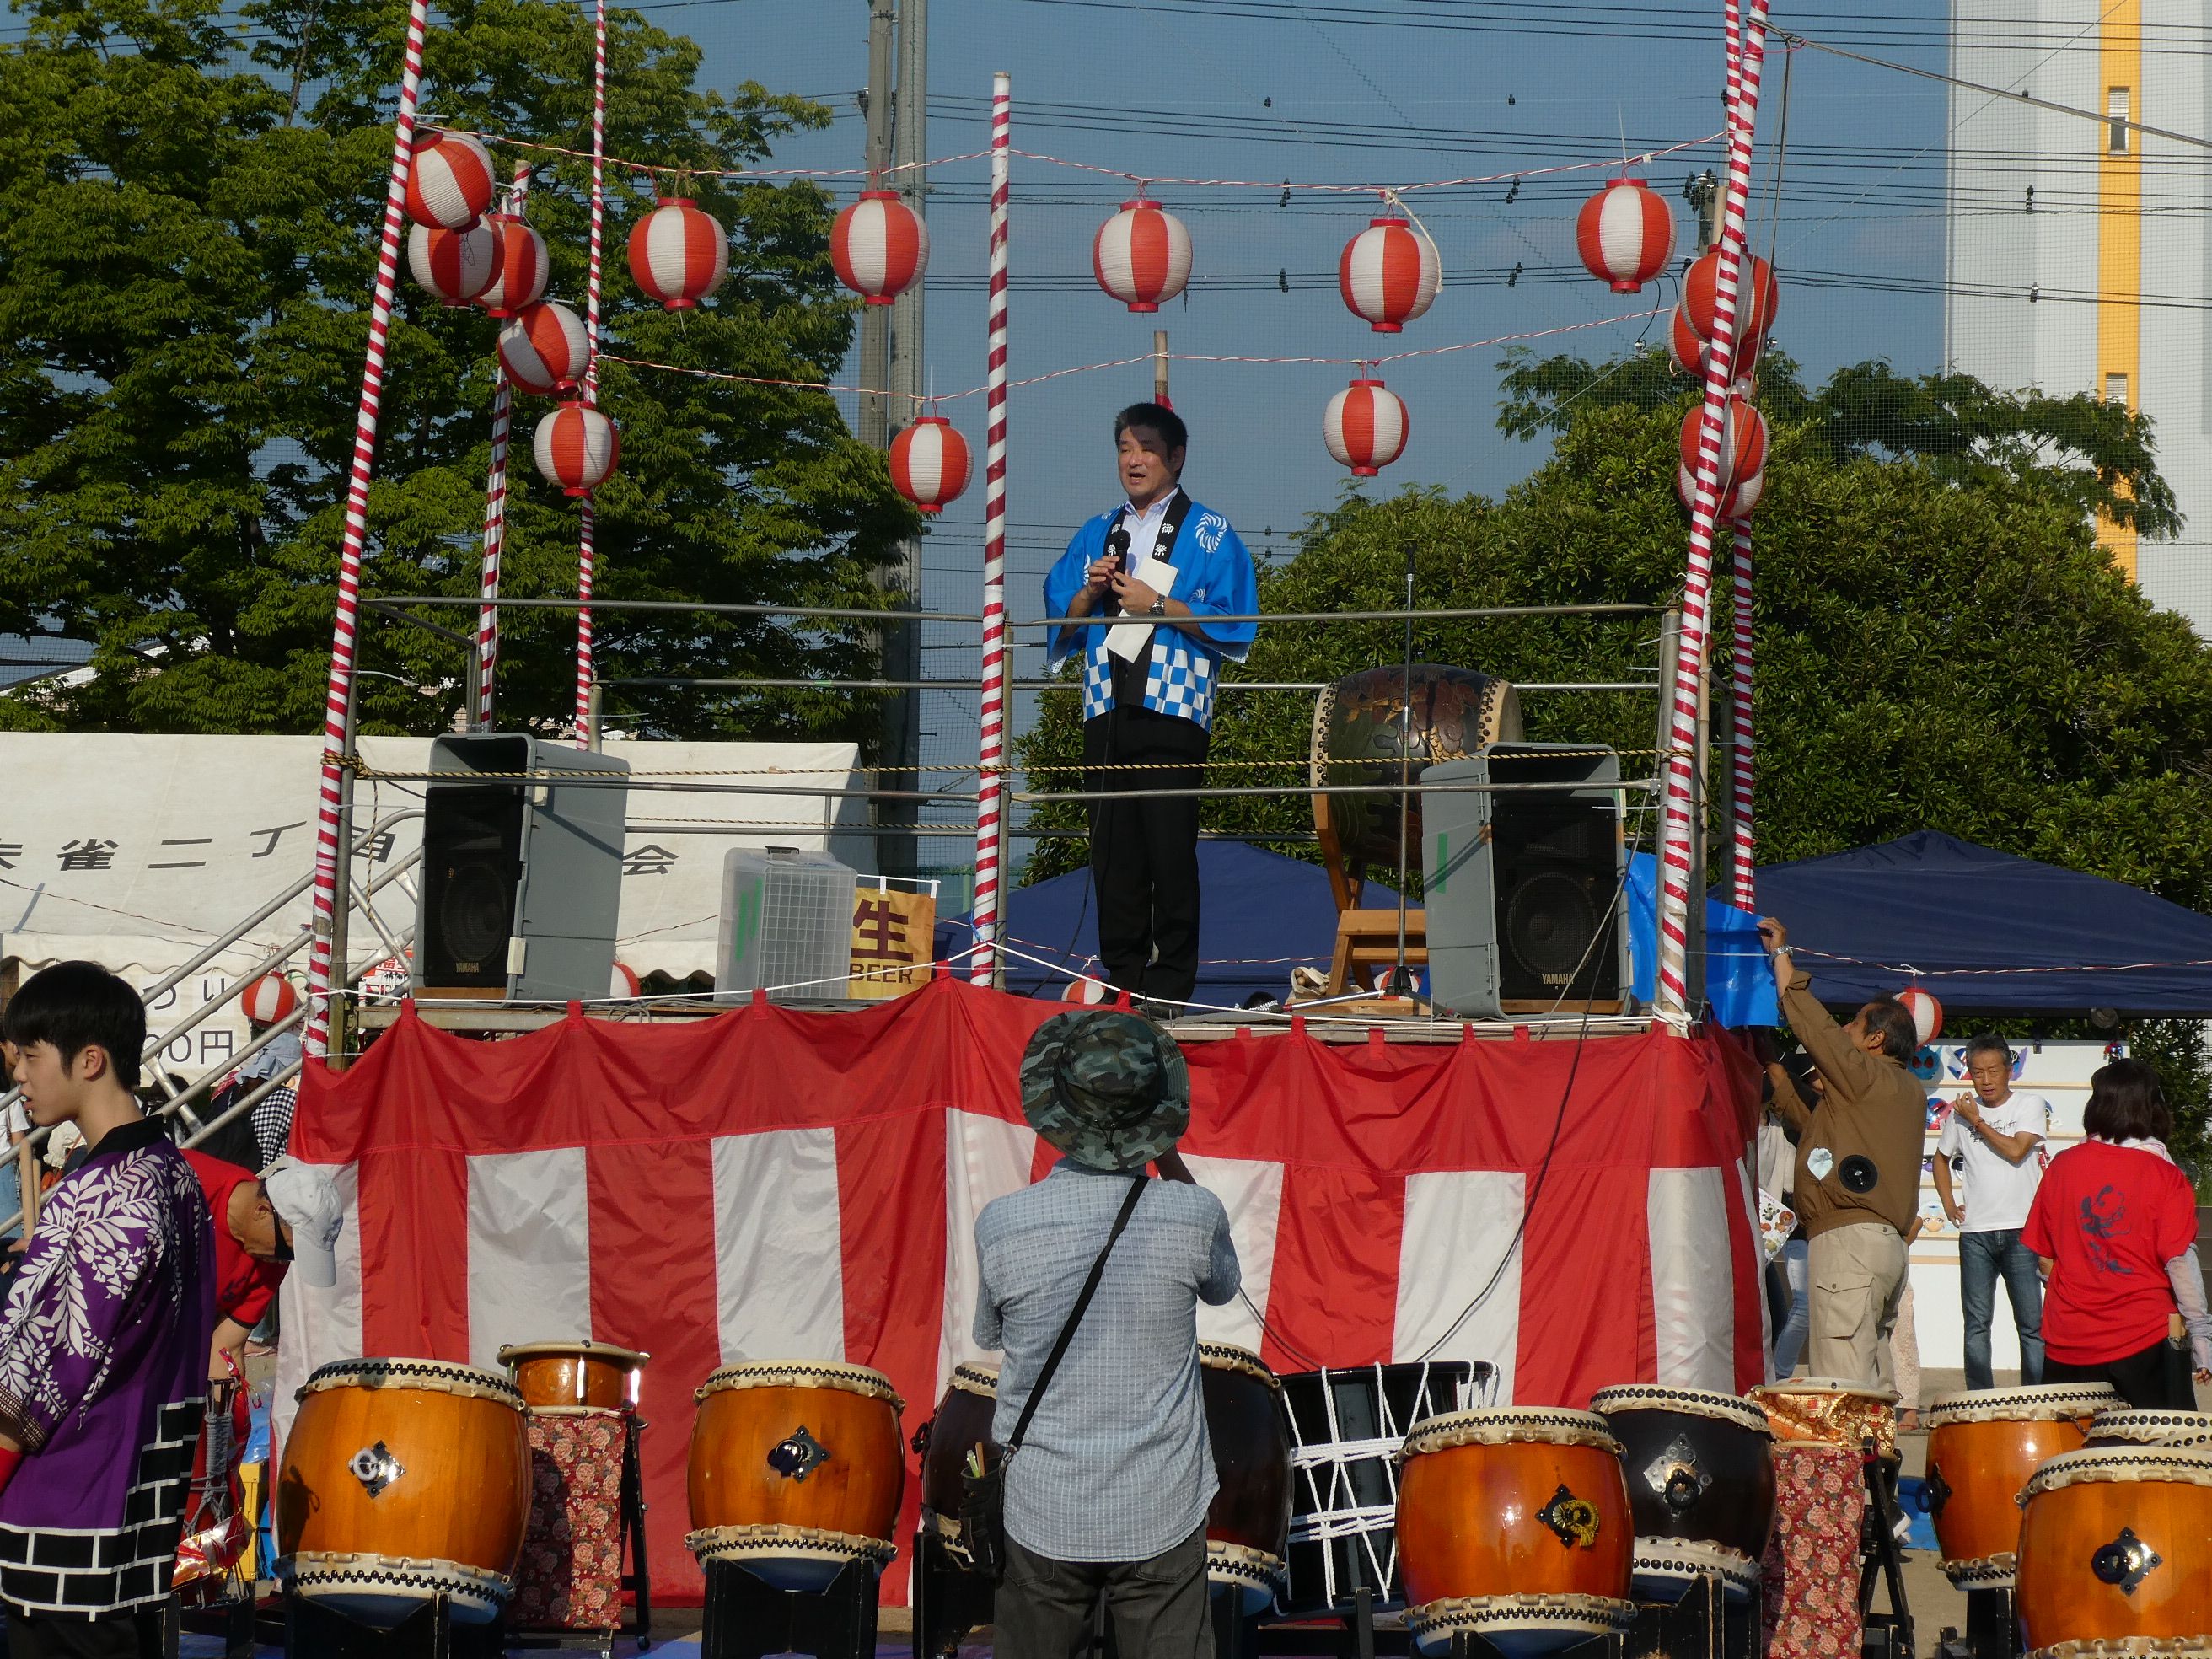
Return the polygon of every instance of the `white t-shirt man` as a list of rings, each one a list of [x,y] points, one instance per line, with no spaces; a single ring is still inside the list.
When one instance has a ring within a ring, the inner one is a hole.
[[[1979,1104],[1980,1115],[1991,1129],[2008,1135],[2027,1133],[2043,1140],[2016,1164],[2005,1158],[1981,1135],[1972,1132],[1954,1110],[1947,1115],[1939,1137],[1938,1153],[1964,1178],[1959,1229],[1961,1233],[2021,1230],[2048,1160],[2047,1143],[2052,1111],[2051,1104],[2041,1096],[2014,1091],[1996,1105]]]

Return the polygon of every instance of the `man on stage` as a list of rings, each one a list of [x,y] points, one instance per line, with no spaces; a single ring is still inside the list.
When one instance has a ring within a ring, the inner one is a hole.
[[[1085,789],[1125,797],[1089,802],[1091,866],[1097,902],[1099,955],[1110,983],[1161,1007],[1189,1000],[1198,966],[1200,889],[1196,851],[1198,795],[1148,796],[1136,792],[1200,788],[1220,664],[1244,660],[1256,630],[1252,623],[1212,620],[1255,613],[1257,577],[1251,557],[1225,517],[1193,501],[1181,487],[1188,435],[1182,418],[1159,404],[1138,404],[1118,414],[1113,428],[1126,503],[1085,523],[1044,581],[1049,616],[1129,617],[1121,623],[1062,626],[1048,641],[1048,667],[1083,651]]]

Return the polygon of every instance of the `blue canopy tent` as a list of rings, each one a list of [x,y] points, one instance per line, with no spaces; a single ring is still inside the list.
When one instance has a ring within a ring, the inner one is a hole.
[[[1759,868],[1757,883],[1759,909],[1785,922],[1799,963],[1813,977],[1814,993],[1827,1003],[1845,1006],[1917,984],[1959,1012],[2083,1014],[2095,1007],[2130,1014],[2212,1017],[2212,918],[2118,882],[1997,852],[1929,830],[1873,847]]]
[[[1202,890],[1199,969],[1194,1001],[1213,1006],[1237,1007],[1256,992],[1286,998],[1291,969],[1306,964],[1327,970],[1334,946],[1337,913],[1322,867],[1232,840],[1200,840],[1197,848]],[[1004,930],[1011,952],[1006,963],[1006,988],[1018,994],[1059,996],[1072,975],[1096,972],[1097,921],[1089,871],[1085,868],[1011,891]],[[935,951],[939,961],[972,943],[972,917],[939,924]],[[1370,881],[1364,902],[1372,908],[1395,905],[1396,891]]]

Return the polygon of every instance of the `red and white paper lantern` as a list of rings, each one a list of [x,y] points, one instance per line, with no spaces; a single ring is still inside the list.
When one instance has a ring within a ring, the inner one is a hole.
[[[1717,516],[1724,520],[1749,515],[1762,495],[1768,440],[1767,427],[1763,416],[1743,397],[1730,396],[1725,408],[1719,471],[1717,483],[1720,503]],[[1686,507],[1693,509],[1704,410],[1702,404],[1687,411],[1681,431],[1677,494]]]
[[[1701,380],[1706,372],[1711,344],[1695,331],[1685,307],[1679,303],[1671,315],[1668,344],[1669,357],[1674,367],[1686,374]]]
[[[500,331],[496,348],[500,362],[510,380],[520,390],[538,395],[552,395],[581,382],[587,365],[588,351],[586,325],[574,311],[559,301],[542,301],[526,307]]]
[[[1151,313],[1183,291],[1191,269],[1192,252],[1188,232],[1181,220],[1147,200],[1127,201],[1095,234],[1093,250],[1094,275],[1101,288],[1134,313]]]
[[[892,191],[868,191],[836,216],[830,233],[833,264],[840,281],[871,304],[888,305],[925,274],[929,256],[929,237],[925,222]]]
[[[962,435],[943,417],[930,416],[919,417],[892,441],[888,456],[891,478],[897,491],[927,514],[934,514],[963,493],[971,475],[969,449]]]
[[[431,129],[416,133],[405,191],[405,212],[415,224],[430,228],[462,229],[475,224],[494,203],[496,180],[490,156],[483,143],[471,135]]]
[[[1919,1044],[1923,1047],[1936,1040],[1941,1034],[1942,1028],[1942,1009],[1940,1001],[1929,993],[1915,987],[1899,993],[1896,999],[1912,1016]]]
[[[1617,293],[1633,293],[1659,275],[1673,256],[1675,236],[1674,219],[1668,203],[1642,179],[1623,178],[1612,181],[1583,205],[1577,220],[1577,248],[1587,270]]]
[[[662,197],[653,211],[635,226],[629,239],[629,269],[641,290],[671,311],[693,308],[719,288],[726,274],[729,250],[727,239],[721,225],[690,200]]]
[[[477,300],[495,283],[501,271],[502,243],[494,228],[481,222],[465,229],[453,230],[412,226],[409,233],[408,256],[410,271],[417,284],[448,307],[464,307]]]
[[[290,1017],[301,1006],[297,991],[284,976],[274,973],[263,975],[246,988],[240,997],[240,1010],[250,1023],[260,1025],[275,1024]]]
[[[1419,318],[1431,307],[1441,284],[1441,262],[1433,242],[1419,227],[1401,218],[1378,218],[1346,244],[1340,258],[1339,289],[1349,310],[1369,321],[1374,332],[1399,332],[1405,322]]]
[[[494,318],[511,318],[542,298],[548,279],[547,248],[542,235],[525,222],[512,214],[488,214],[483,224],[497,239],[500,249],[497,274],[489,287],[477,296],[477,302]]]
[[[1754,256],[1739,264],[1736,335],[1739,365],[1748,362],[1747,349],[1755,346],[1770,330],[1778,306],[1778,289],[1770,262]],[[1692,263],[1685,276],[1683,304],[1699,337],[1711,341],[1715,332],[1719,251],[1715,248]]]
[[[1334,459],[1351,470],[1354,477],[1373,477],[1402,454],[1408,436],[1409,419],[1405,404],[1378,379],[1358,378],[1332,398],[1324,415],[1324,442]]]
[[[615,471],[618,458],[619,442],[616,424],[596,408],[580,402],[568,402],[542,419],[537,427],[533,446],[534,459],[541,476],[571,496],[586,496]]]
[[[632,1000],[642,996],[641,980],[635,969],[618,961],[612,963],[609,994],[611,998],[617,1000]]]

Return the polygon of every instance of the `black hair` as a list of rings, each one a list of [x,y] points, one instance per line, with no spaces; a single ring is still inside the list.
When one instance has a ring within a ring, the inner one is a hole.
[[[1146,428],[1158,433],[1170,453],[1188,448],[1188,434],[1185,422],[1172,410],[1156,403],[1146,402],[1126,406],[1115,416],[1114,436],[1116,442],[1132,428]]]
[[[145,1011],[138,994],[130,984],[92,962],[71,961],[55,963],[27,981],[0,1012],[0,1036],[21,1047],[45,1042],[54,1046],[67,1066],[88,1048],[97,1046],[106,1052],[115,1082],[127,1091],[138,1087],[146,1031]]]
[[[2014,1057],[2008,1042],[2000,1036],[1984,1031],[1972,1037],[1965,1047],[1964,1059],[1970,1065],[1977,1056],[1986,1054],[2001,1054],[2008,1068]]]
[[[2083,1115],[2084,1132],[2094,1138],[2111,1141],[2151,1139],[2165,1141],[2172,1133],[2172,1120],[2155,1069],[2145,1061],[2123,1058],[2106,1064],[2092,1076],[2090,1098]]]
[[[1881,1036],[1883,1054],[1899,1063],[1910,1063],[1920,1047],[1917,1026],[1911,1012],[1894,998],[1882,997],[1868,1002],[1860,1012],[1868,1030]]]

